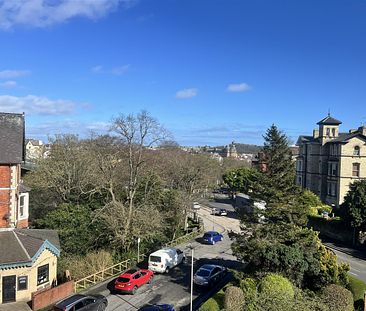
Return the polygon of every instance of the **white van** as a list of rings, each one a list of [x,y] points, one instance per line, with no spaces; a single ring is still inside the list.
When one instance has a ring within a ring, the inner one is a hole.
[[[170,269],[181,263],[185,261],[185,256],[183,252],[179,249],[173,248],[165,248],[160,250],[159,250],[151,254],[150,254],[148,262],[148,269],[153,271],[155,272],[164,273],[168,273]]]

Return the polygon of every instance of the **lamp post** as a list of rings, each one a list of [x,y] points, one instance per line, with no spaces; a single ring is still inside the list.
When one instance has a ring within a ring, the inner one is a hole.
[[[141,237],[138,237],[137,242],[137,265],[139,263],[140,257],[140,247],[139,247],[141,239],[139,238]]]
[[[190,311],[193,311],[193,283],[194,261],[194,249],[191,244],[189,247],[191,248],[191,281],[190,300]]]

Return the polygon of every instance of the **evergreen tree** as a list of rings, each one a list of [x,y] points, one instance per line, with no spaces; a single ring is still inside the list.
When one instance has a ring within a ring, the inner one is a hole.
[[[366,229],[366,180],[360,180],[354,182],[350,187],[350,189],[345,197],[344,202],[342,206],[346,215],[346,218],[348,222],[352,227],[357,228],[364,230]]]
[[[266,163],[266,167],[260,179],[257,189],[257,197],[269,203],[286,203],[292,200],[293,195],[298,193],[295,183],[295,165],[291,158],[289,147],[289,142],[287,136],[283,133],[273,124],[267,131],[263,137],[265,141],[264,144],[263,151]]]

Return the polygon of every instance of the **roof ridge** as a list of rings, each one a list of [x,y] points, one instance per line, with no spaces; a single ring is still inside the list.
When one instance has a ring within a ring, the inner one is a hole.
[[[22,243],[19,238],[15,232],[16,231],[12,231],[19,244],[25,253],[28,259],[30,260],[31,258],[29,254]]]

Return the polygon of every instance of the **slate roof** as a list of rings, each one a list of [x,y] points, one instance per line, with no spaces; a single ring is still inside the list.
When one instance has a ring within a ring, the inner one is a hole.
[[[33,229],[15,229],[11,230],[0,230],[0,266],[5,265],[23,264],[29,266],[33,261],[37,259],[37,255],[42,248],[48,248],[52,251],[53,250],[58,255],[60,251],[60,245],[57,231],[53,230]]]
[[[354,132],[352,133],[339,133],[339,136],[336,138],[329,141],[329,143],[341,143],[345,142],[350,139],[358,136],[363,138],[366,139],[366,137],[365,136],[358,132]]]
[[[21,163],[24,159],[24,130],[25,132],[24,114],[8,113],[0,113],[0,164],[14,164]]]
[[[319,125],[338,125],[342,124],[342,122],[332,117],[328,114],[328,116],[324,118],[317,123]]]

